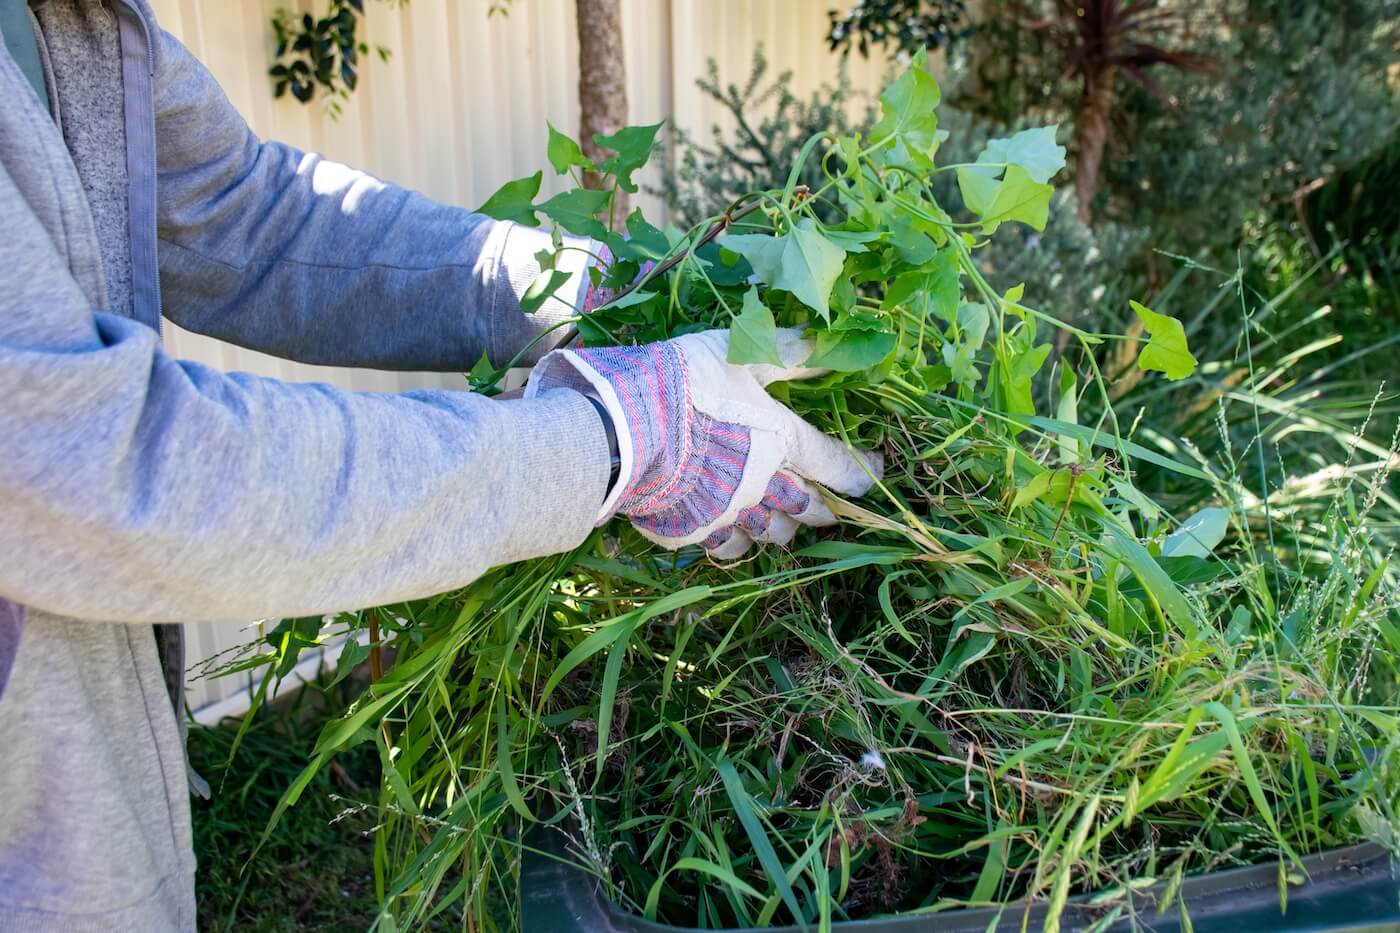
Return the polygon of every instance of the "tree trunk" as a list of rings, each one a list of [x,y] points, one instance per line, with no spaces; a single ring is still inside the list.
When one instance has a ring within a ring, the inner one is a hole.
[[[1114,99],[1114,87],[1117,68],[1110,66],[1086,76],[1084,93],[1081,99],[1076,125],[1077,148],[1075,184],[1077,189],[1078,215],[1087,226],[1091,221],[1093,201],[1097,191],[1102,160],[1111,131],[1110,123]]]
[[[611,135],[626,126],[628,117],[620,5],[620,0],[576,0],[577,26],[579,42],[579,63],[580,141],[584,153],[595,162],[600,162],[608,156],[593,140],[594,134]],[[620,228],[628,211],[627,193],[619,190],[614,194],[613,223]],[[588,187],[598,187],[600,180],[595,173],[586,173],[584,181]]]

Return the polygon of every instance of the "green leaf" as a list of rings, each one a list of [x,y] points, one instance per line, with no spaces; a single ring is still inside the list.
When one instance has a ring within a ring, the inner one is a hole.
[[[333,685],[343,680],[370,656],[370,647],[351,637],[344,642],[338,657],[335,676],[331,683]]]
[[[572,275],[562,270],[552,269],[536,277],[519,301],[521,311],[526,314],[533,314],[567,282],[571,279]]]
[[[1068,365],[1064,365],[1060,372],[1059,385],[1059,398],[1056,410],[1057,420],[1073,424],[1077,422],[1077,379],[1075,373]],[[1077,463],[1079,459],[1079,444],[1073,437],[1061,434],[1056,442],[1060,461],[1066,464]]]
[[[823,332],[817,335],[815,350],[804,365],[841,372],[855,372],[872,368],[884,360],[893,350],[897,342],[896,334],[886,332],[855,331]]]
[[[1162,544],[1162,557],[1208,557],[1224,538],[1228,528],[1229,513],[1225,508],[1209,507],[1198,511],[1184,521]]]
[[[1045,183],[1065,166],[1066,148],[1055,143],[1057,124],[1046,127],[1025,130],[1010,137],[989,140],[983,152],[977,157],[977,163],[995,163],[984,168],[972,167],[967,171],[994,177],[1001,175],[1005,166],[1020,166],[1034,182]]]
[[[1197,361],[1189,350],[1182,323],[1178,320],[1167,315],[1156,312],[1135,301],[1130,300],[1129,305],[1142,322],[1149,336],[1149,341],[1139,355],[1138,364],[1143,370],[1160,371],[1173,381],[1187,377],[1195,371]]]
[[[493,385],[497,382],[498,376],[497,371],[487,356],[485,351],[467,375],[469,382],[474,390],[480,391]]]
[[[1113,522],[1105,522],[1104,527],[1109,532],[1103,543],[1104,549],[1125,563],[1167,616],[1188,637],[1195,638],[1198,632],[1198,625],[1191,607],[1167,573],[1140,542]]]
[[[931,162],[930,156],[940,142],[934,110],[940,101],[941,94],[937,82],[926,70],[926,57],[922,48],[905,72],[880,95],[882,118],[871,131],[870,140],[877,145],[896,139],[903,142],[911,154],[922,161]]]
[[[719,764],[718,772],[736,814],[750,841],[761,865],[794,918],[801,920],[803,916],[782,864],[753,808],[751,800],[731,762],[726,761]]]
[[[497,766],[503,791],[510,806],[523,818],[530,822],[538,821],[527,805],[519,786],[512,759],[512,731],[507,724],[506,709],[506,698],[504,690],[498,690],[496,696],[497,752]]]
[[[744,295],[741,313],[731,322],[727,356],[727,362],[737,364],[750,364],[767,363],[780,367],[784,365],[776,350],[776,326],[772,313],[760,300],[757,288],[751,287]]]
[[[531,226],[539,226],[539,222],[534,212],[533,199],[538,195],[542,180],[542,172],[537,172],[532,176],[507,182],[487,199],[476,211],[501,221],[508,221]]]
[[[626,127],[609,136],[595,135],[594,140],[599,146],[614,151],[615,155],[603,161],[598,170],[614,176],[622,190],[633,193],[638,190],[631,177],[632,173],[643,166],[649,159],[656,135],[662,124]]]
[[[596,216],[606,208],[611,196],[610,192],[579,188],[570,190],[557,195],[538,205],[538,209],[564,229],[577,235],[598,238],[605,238],[609,232]]]
[[[1052,186],[1034,181],[1020,165],[1012,165],[1006,171],[1004,179],[996,180],[972,167],[958,168],[958,181],[966,206],[981,218],[983,234],[992,235],[1001,223],[1019,221],[1041,232],[1047,223],[1050,199],[1053,193]]]
[[[836,280],[841,272],[846,252],[822,234],[810,218],[804,218],[795,228],[780,236],[752,234],[726,236],[720,241],[724,247],[745,256],[759,279],[771,287],[787,291],[826,320],[830,318],[829,299]]]
[[[547,158],[558,175],[567,174],[571,167],[578,167],[587,170],[594,170],[594,164],[582,151],[580,145],[570,137],[557,131],[552,124],[547,123],[548,129]]]
[[[670,250],[670,244],[665,234],[647,222],[639,208],[633,210],[626,222],[628,237],[621,253],[640,260],[647,259],[658,261],[664,258]]]
[[[1011,414],[1022,415],[1035,415],[1032,387],[1034,378],[1047,358],[1051,349],[1050,344],[1042,344],[1018,352],[1001,367],[1001,378],[1005,399],[1006,411]]]

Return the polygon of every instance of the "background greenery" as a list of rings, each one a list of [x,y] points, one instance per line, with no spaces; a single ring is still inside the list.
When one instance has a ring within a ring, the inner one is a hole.
[[[1185,321],[1204,370],[1183,384],[1164,386],[1110,370],[1116,409],[1142,436],[1166,439],[1234,471],[1219,496],[1254,494],[1240,514],[1260,518],[1260,492],[1287,514],[1289,534],[1279,540],[1253,525],[1260,568],[1297,576],[1274,586],[1300,614],[1325,605],[1335,527],[1361,497],[1376,506],[1356,566],[1381,562],[1400,540],[1400,488],[1383,470],[1357,475],[1358,489],[1340,496],[1335,480],[1356,462],[1352,432],[1359,427],[1382,454],[1391,444],[1400,402],[1390,380],[1400,328],[1400,153],[1396,100],[1400,5],[1390,0],[1347,0],[1325,5],[1289,0],[1210,0],[1199,4],[1159,3],[1165,25],[1147,38],[1161,48],[1194,56],[1190,69],[1160,62],[1145,70],[1147,81],[1118,80],[1091,224],[1081,221],[1073,189],[1059,191],[1045,232],[1006,228],[978,255],[997,289],[1027,281],[1042,308],[1091,331],[1121,332],[1128,326],[1127,297],[1139,297]],[[197,809],[203,924],[234,917],[240,927],[279,929],[290,911],[305,925],[362,922],[376,910],[368,819],[361,813],[331,824],[347,805],[333,772],[321,771],[260,852],[251,851],[271,806],[304,760],[314,726],[255,729],[224,773],[230,740],[225,733],[197,733],[191,744],[227,792]],[[1083,53],[1051,28],[1061,4],[988,4],[972,32],[934,30],[951,51],[940,125],[952,133],[941,163],[971,159],[989,138],[1045,121],[1062,123],[1061,140],[1075,147],[1082,100]],[[748,76],[720,76],[712,66],[699,85],[731,111],[738,129],[680,138],[665,194],[684,223],[713,214],[745,191],[782,186],[802,144],[818,129],[847,133],[870,127],[876,111],[844,82],[834,54],[832,87],[804,102],[794,98],[757,52]],[[1202,491],[1145,471],[1144,488],[1179,515],[1201,504]],[[337,762],[359,787],[377,786],[379,759],[367,743]],[[1394,669],[1377,670],[1377,701],[1395,702]],[[869,54],[894,54],[909,38],[881,45],[876,36],[866,45]],[[938,200],[955,209],[960,197],[951,183]],[[802,182],[820,182],[813,159]],[[860,46],[851,22],[844,46]]]

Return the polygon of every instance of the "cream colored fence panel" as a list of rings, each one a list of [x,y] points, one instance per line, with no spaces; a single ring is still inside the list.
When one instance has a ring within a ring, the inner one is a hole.
[[[367,2],[366,39],[392,49],[390,62],[365,61],[360,85],[337,120],[318,106],[273,99],[266,73],[273,42],[269,20],[279,5],[301,12],[321,10],[320,0],[152,0],[161,23],[209,67],[255,132],[347,163],[453,204],[475,207],[503,182],[545,167],[546,120],[573,134],[577,129],[577,49],[574,0],[515,0],[508,16],[486,16],[490,0],[413,0],[406,4]],[[712,123],[728,124],[722,110],[693,86],[711,56],[717,60],[722,80],[743,82],[748,75],[754,46],[763,42],[774,73],[792,70],[794,91],[804,96],[835,76],[838,59],[828,52],[821,35],[828,3],[815,0],[622,0],[631,123],[667,120],[704,133]],[[462,388],[460,375],[341,370],[295,364],[225,344],[169,326],[165,342],[174,354],[228,370],[243,370],[290,380],[328,382],[355,390],[396,392],[425,387]],[[189,654],[192,663],[243,642],[251,635],[243,623],[191,625]],[[231,680],[192,683],[191,705],[227,709],[244,686]],[[851,58],[851,75],[858,88],[876,90],[885,66]],[[638,198],[651,216],[662,216],[657,199],[645,194]],[[557,190],[560,182],[546,171],[546,190]],[[639,180],[657,184],[654,168]]]

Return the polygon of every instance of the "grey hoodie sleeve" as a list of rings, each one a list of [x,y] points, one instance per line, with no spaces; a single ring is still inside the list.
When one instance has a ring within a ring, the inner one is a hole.
[[[576,276],[533,316],[521,313],[518,298],[539,273],[534,254],[550,245],[549,234],[441,204],[342,165],[255,137],[206,69],[175,38],[163,33],[156,49],[156,123],[159,211],[159,256],[165,315],[183,327],[257,350],[308,363],[448,371],[469,369],[485,351],[500,365],[538,335],[575,313],[591,241],[571,238],[558,267]],[[553,346],[546,337],[527,358],[532,362]]]
[[[8,173],[0,167],[0,210],[6,229],[0,255],[0,597],[58,614],[82,618],[146,622],[290,616],[346,609],[430,594],[465,584],[492,565],[566,549],[584,540],[597,515],[608,473],[606,443],[597,415],[585,397],[565,390],[534,401],[495,401],[465,392],[423,391],[400,396],[349,393],[321,384],[293,385],[243,374],[226,374],[166,356],[154,331],[141,323],[93,310]]]

